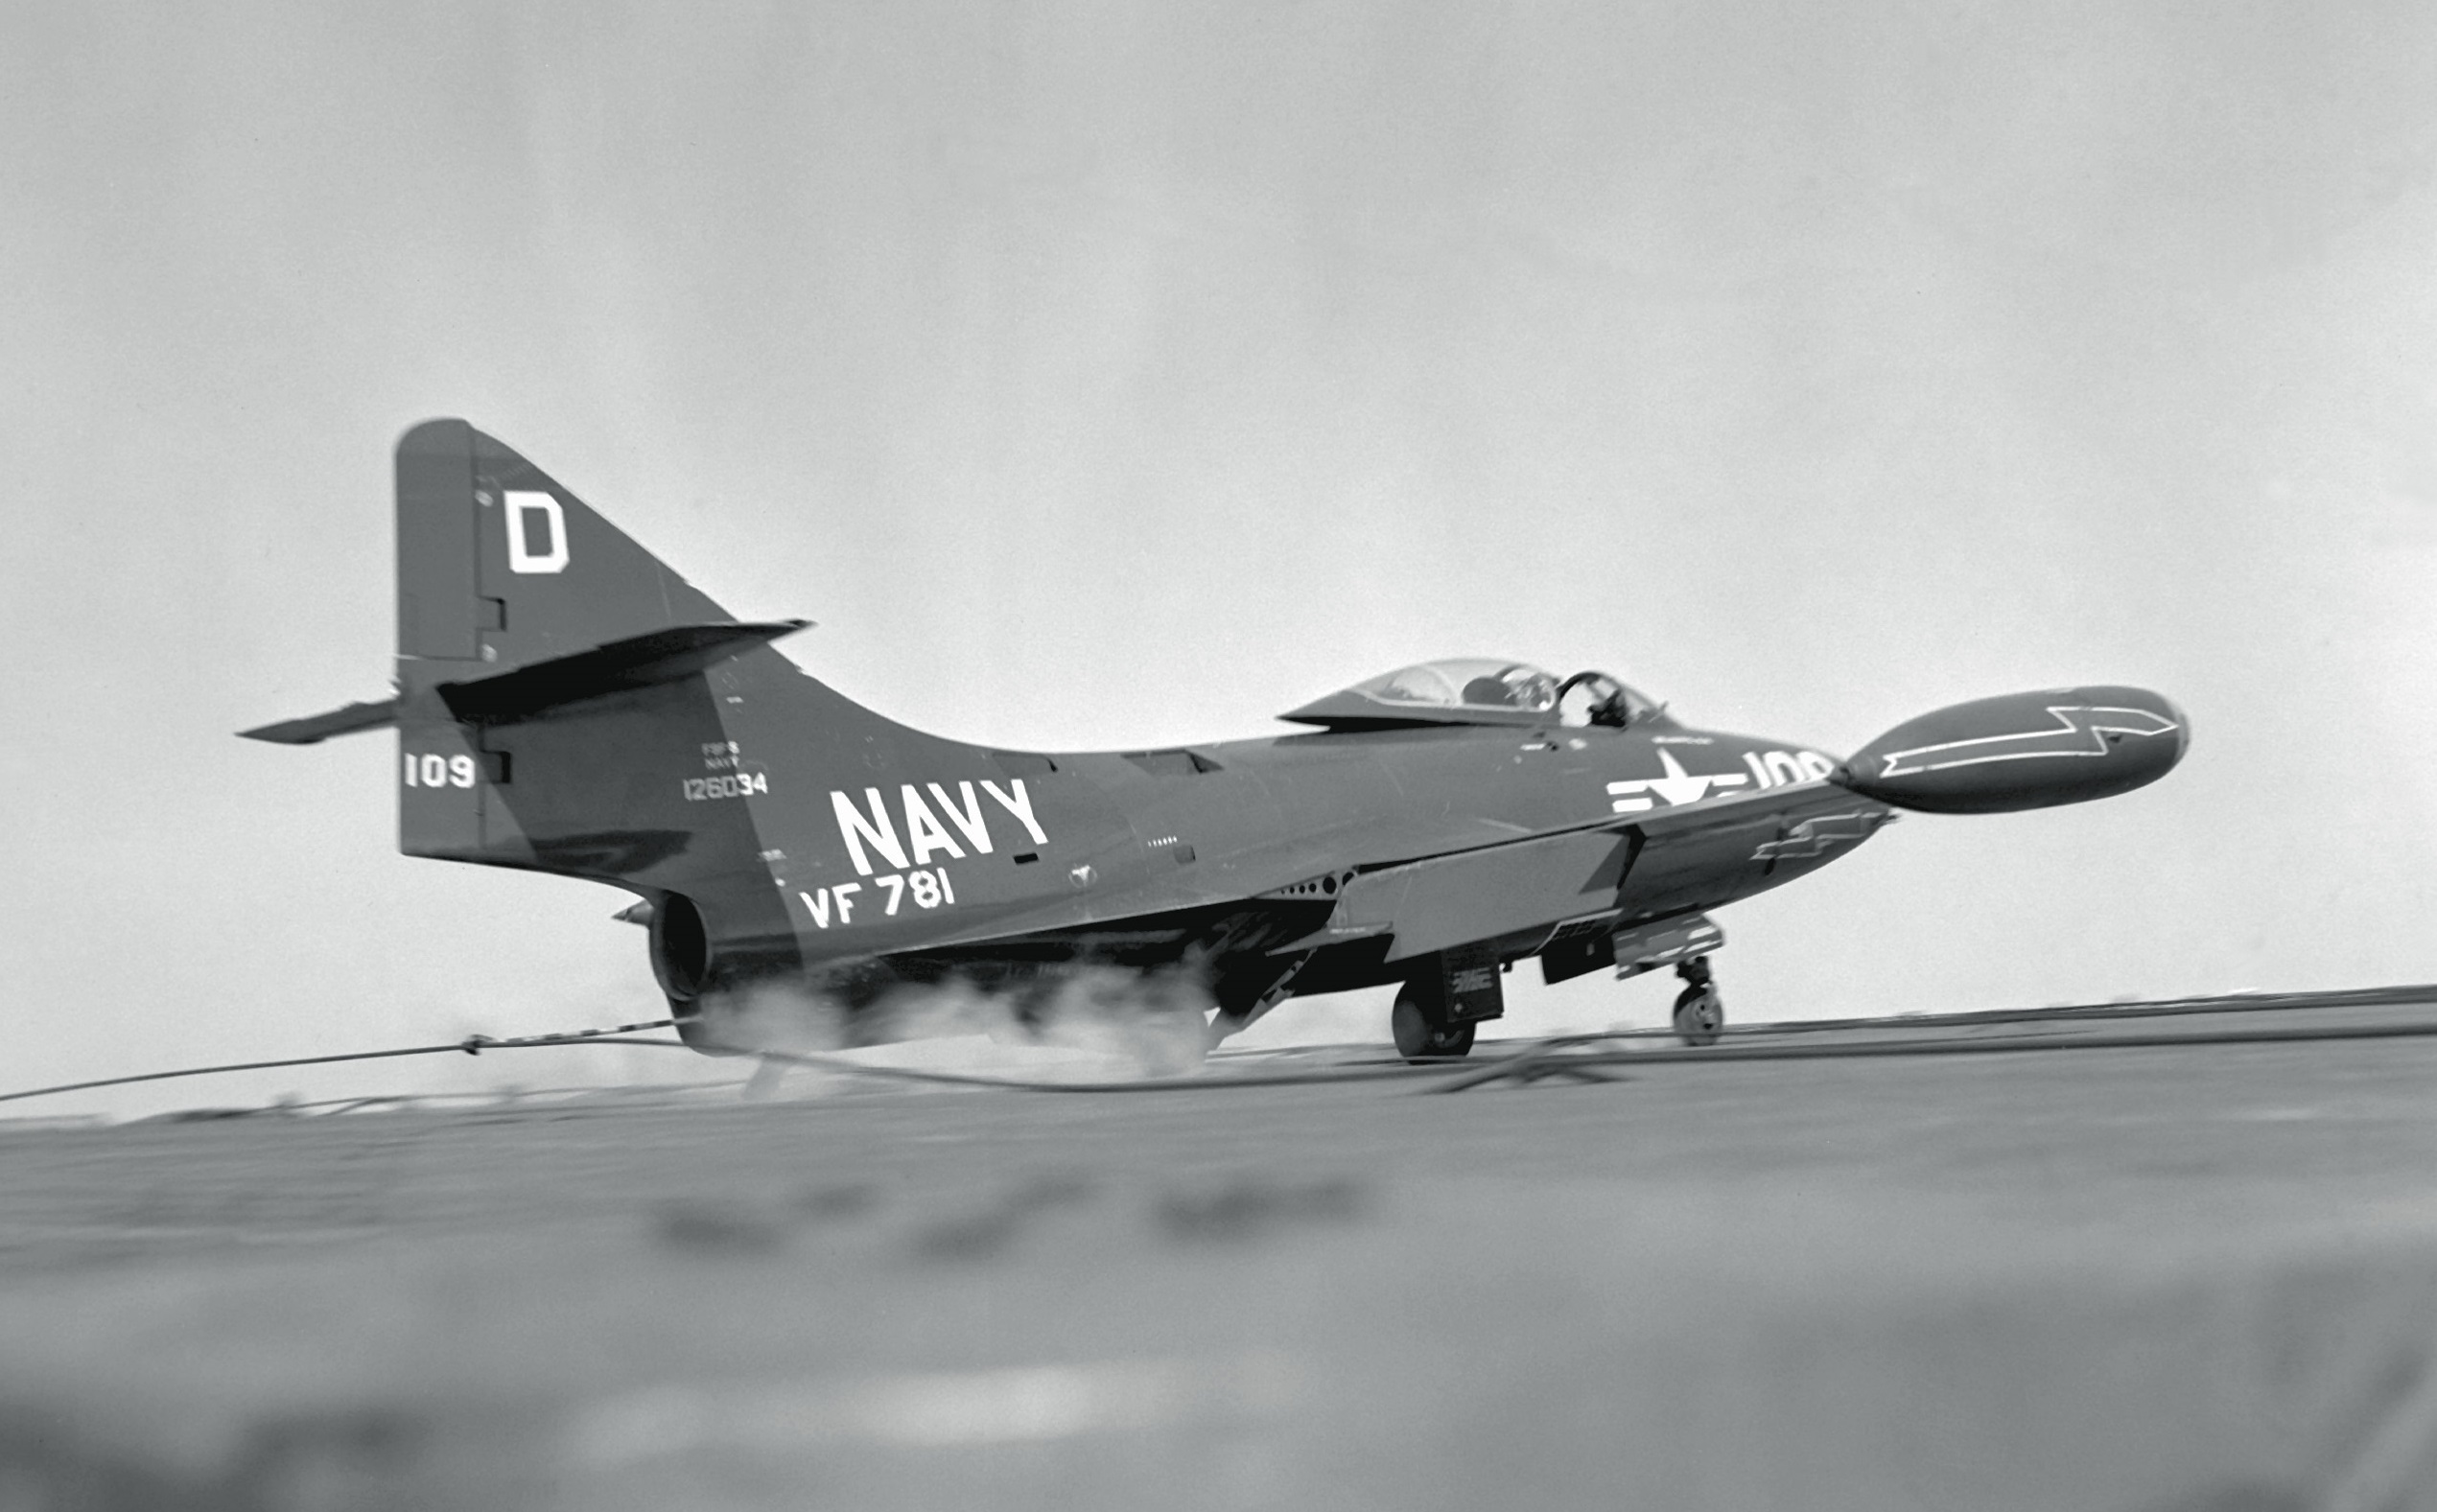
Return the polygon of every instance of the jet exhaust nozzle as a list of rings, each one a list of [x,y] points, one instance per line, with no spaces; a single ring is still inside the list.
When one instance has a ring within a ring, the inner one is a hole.
[[[1898,725],[1851,756],[1832,779],[1857,793],[1899,807],[1939,813],[2008,812],[2084,802],[2121,794],[2154,781],[2177,765],[2189,744],[2188,720],[2172,703],[2155,692],[2129,686],[2098,686],[2015,693],[1953,705]]]

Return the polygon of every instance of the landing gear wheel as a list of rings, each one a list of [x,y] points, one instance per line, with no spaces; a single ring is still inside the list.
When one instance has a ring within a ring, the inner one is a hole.
[[[1391,1025],[1397,1053],[1410,1061],[1418,1062],[1465,1057],[1473,1046],[1476,1026],[1469,1023],[1457,1026],[1435,1027],[1430,1024],[1411,987],[1400,992],[1392,1011]]]
[[[1673,1017],[1674,1029],[1683,1044],[1692,1048],[1716,1044],[1724,1019],[1722,999],[1717,988],[1708,956],[1700,954],[1679,962],[1675,967],[1676,975],[1688,985],[1675,1000]]]
[[[1682,1044],[1691,1047],[1704,1047],[1717,1043],[1723,1021],[1722,998],[1713,983],[1705,983],[1685,988],[1675,1000],[1673,1026]]]

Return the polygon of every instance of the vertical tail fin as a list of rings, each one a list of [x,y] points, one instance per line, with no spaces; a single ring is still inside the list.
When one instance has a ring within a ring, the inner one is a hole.
[[[465,684],[498,687],[520,668],[536,668],[614,645],[656,642],[662,632],[734,624],[732,616],[514,450],[456,418],[419,424],[405,434],[396,450],[398,724],[401,733],[401,849],[409,854],[518,865],[558,865],[533,854],[516,812],[540,795],[515,793],[515,744],[466,701]],[[686,726],[703,741],[718,737],[717,720],[701,694],[669,687],[654,718]]]
[[[405,659],[521,664],[677,625],[729,622],[733,616],[523,456],[459,419],[426,421],[406,433],[397,447],[398,656]]]
[[[688,1000],[710,982],[801,965],[804,943],[788,912],[805,877],[846,866],[830,827],[850,788],[880,804],[883,785],[916,796],[918,779],[987,773],[1013,779],[1024,826],[1041,840],[1023,787],[991,752],[902,728],[807,676],[765,643],[802,622],[741,623],[509,447],[455,419],[427,422],[405,434],[396,450],[397,592],[396,698],[246,733],[294,744],[394,723],[399,732],[400,848],[406,854],[544,871],[625,886],[655,902],[655,958],[671,999]],[[963,855],[925,806],[939,849]]]
[[[714,919],[722,959],[783,965],[800,959],[783,901],[764,864],[752,804],[695,801],[714,785],[697,775],[717,764],[721,793],[768,790],[766,777],[747,773],[724,713],[742,686],[797,688],[807,681],[765,644],[802,623],[743,624],[515,451],[459,420],[433,420],[409,430],[397,447],[398,634],[396,723],[401,733],[401,849],[409,854],[540,870],[628,886],[655,900],[654,962],[672,999],[689,999],[709,978]]]

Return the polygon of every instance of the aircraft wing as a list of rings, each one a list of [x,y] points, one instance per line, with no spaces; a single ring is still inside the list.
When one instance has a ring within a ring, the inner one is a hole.
[[[1705,905],[1697,896],[1729,856],[1748,859],[1804,823],[1839,809],[1852,815],[1855,841],[1885,820],[1885,807],[1820,779],[1720,797],[1657,812],[1605,816],[1561,828],[1530,832],[1478,818],[1311,835],[1090,902],[1080,918],[1074,900],[991,921],[912,954],[952,956],[996,953],[1030,941],[1046,947],[1086,938],[1113,942],[1217,930],[1235,945],[1281,955],[1391,934],[1390,961],[1615,911],[1627,876],[1665,913],[1680,877],[1685,909]],[[1325,895],[1315,884],[1349,872],[1355,875]]]
[[[1309,948],[1382,933],[1394,936],[1386,960],[1394,962],[1454,946],[1618,912],[1626,878],[1633,880],[1635,913],[1654,915],[1715,905],[1714,888],[1740,864],[1769,867],[1766,849],[1807,822],[1816,826],[1834,809],[1851,816],[1849,839],[1856,842],[1884,821],[1884,807],[1821,780],[1728,795],[1654,813],[1609,816],[1570,827],[1363,870],[1347,885],[1325,925],[1280,949]]]

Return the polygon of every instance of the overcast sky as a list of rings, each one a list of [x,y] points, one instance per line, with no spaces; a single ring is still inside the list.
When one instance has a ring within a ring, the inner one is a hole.
[[[2425,5],[1214,5],[109,6],[35,1],[0,8],[0,542],[3,1083],[13,1086],[206,1059],[312,1053],[658,1016],[642,940],[596,886],[397,857],[390,736],[276,750],[229,732],[386,691],[392,637],[389,446],[415,420],[457,413],[518,447],[741,616],[818,619],[785,650],[813,673],[905,722],[997,746],[1066,749],[1264,734],[1275,713],[1391,665],[1465,652],[1615,670],[1695,722],[1851,750],[1898,720],[1962,697],[2086,680],[2157,686],[2192,715],[2192,754],[2158,787],[2083,808],[1987,819],[1911,818],[1816,878],[1723,913],[1728,1011],[1746,1019],[2437,978],[2437,11]],[[505,1075],[537,1085],[626,1065],[599,1059],[402,1063],[69,1105],[128,1107]],[[1515,974],[1514,1031],[1657,1019],[1673,979],[1532,989]],[[1306,1018],[1384,1035],[1384,998]]]

